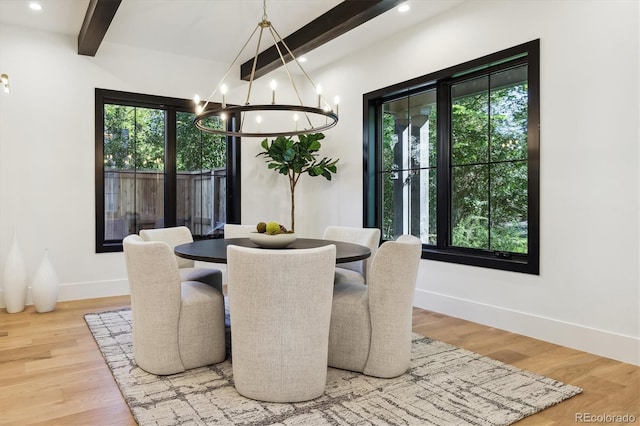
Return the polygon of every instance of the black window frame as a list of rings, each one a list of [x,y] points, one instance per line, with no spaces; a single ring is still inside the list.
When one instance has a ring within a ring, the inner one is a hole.
[[[106,240],[104,235],[105,229],[104,145],[104,105],[107,104],[168,110],[166,126],[164,206],[164,223],[166,227],[176,226],[177,221],[176,214],[176,112],[193,112],[194,106],[191,100],[97,88],[95,89],[95,226],[96,232],[95,247],[96,253],[113,252],[119,252],[123,251],[122,241]],[[226,144],[227,148],[226,162],[227,166],[226,185],[226,218],[228,223],[239,223],[241,215],[241,184],[240,180],[241,172],[241,142],[239,137],[227,136]],[[229,131],[239,120],[237,114],[226,121]]]
[[[384,102],[401,98],[433,88],[437,89],[437,143],[438,147],[437,176],[437,243],[433,245],[423,244],[422,258],[501,270],[539,275],[540,227],[539,196],[540,102],[540,76],[539,39],[532,41],[451,67],[368,93],[363,95],[363,226],[382,228],[382,180],[380,171],[382,167],[382,106]],[[449,244],[451,232],[450,219],[451,197],[450,118],[451,102],[449,89],[454,82],[488,73],[523,62],[528,65],[528,112],[527,135],[528,197],[528,254],[519,254],[455,247]]]

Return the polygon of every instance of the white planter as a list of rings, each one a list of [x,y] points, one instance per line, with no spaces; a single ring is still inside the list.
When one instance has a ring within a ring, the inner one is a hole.
[[[59,290],[59,283],[57,275],[49,260],[48,254],[48,250],[45,250],[43,259],[35,275],[32,285],[32,295],[36,311],[40,313],[49,312],[54,310],[57,302]]]
[[[27,294],[27,270],[18,244],[17,233],[14,229],[10,248],[4,264],[3,283],[3,296],[6,309],[8,313],[15,313],[23,311],[25,306]]]

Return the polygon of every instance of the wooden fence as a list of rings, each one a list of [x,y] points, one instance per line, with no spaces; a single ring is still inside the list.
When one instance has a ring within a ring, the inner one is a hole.
[[[105,240],[118,240],[131,233],[138,233],[140,229],[164,228],[164,174],[151,171],[106,170],[105,175]],[[226,169],[220,168],[211,170],[192,172],[181,172],[177,173],[176,202],[177,225],[188,226],[194,235],[208,235],[226,222]]]

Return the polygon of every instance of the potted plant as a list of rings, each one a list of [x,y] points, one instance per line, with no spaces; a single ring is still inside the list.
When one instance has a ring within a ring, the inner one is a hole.
[[[322,146],[320,142],[325,136],[321,133],[298,135],[298,141],[294,141],[291,137],[279,136],[270,142],[266,139],[262,140],[261,147],[265,150],[256,155],[266,157],[268,168],[287,176],[289,181],[291,208],[291,231],[295,231],[295,189],[299,179],[305,173],[312,177],[319,176],[331,180],[332,174],[337,172],[336,164],[339,160],[334,160],[325,157],[318,161],[318,152]]]

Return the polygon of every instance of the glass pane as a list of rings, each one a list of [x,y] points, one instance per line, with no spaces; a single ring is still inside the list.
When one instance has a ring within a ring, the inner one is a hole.
[[[177,112],[177,142],[176,155],[177,177],[177,225],[184,225],[189,227],[193,235],[211,235],[222,228],[226,220],[226,144],[225,137],[201,132],[193,124],[194,114],[185,112]],[[216,117],[207,118],[207,126],[222,128],[223,122]]]
[[[422,169],[412,171],[402,170],[395,172],[382,173],[383,198],[382,203],[383,207],[382,218],[382,237],[386,240],[394,240],[402,234],[409,234],[418,236],[424,244],[436,244],[436,206],[436,169]]]
[[[451,133],[452,138],[451,155],[451,165],[475,164],[488,161],[489,98],[488,100],[489,77],[485,76],[460,83],[452,86]]]
[[[466,81],[452,87],[453,104],[452,113],[452,245],[460,247],[527,253],[527,134],[528,108],[527,66],[520,66],[483,77]],[[490,140],[491,156],[487,152]]]
[[[165,128],[166,114],[163,110],[140,108],[136,108],[136,130],[135,135],[136,169],[136,180],[135,184],[136,194],[136,210],[138,225],[138,230],[164,227],[164,183]]]
[[[528,111],[528,99],[527,66],[521,66],[491,75],[491,161],[519,160],[527,158],[527,133]]]
[[[431,167],[436,167],[436,98],[435,89],[395,101],[384,103],[383,108],[383,170],[413,169]]]
[[[528,252],[528,219],[527,164],[526,160],[517,162],[494,164],[491,169],[491,250],[524,253]]]
[[[489,225],[488,172],[488,165],[472,165],[452,167],[452,215],[451,219],[452,233],[452,245],[458,247],[489,249]]]
[[[114,105],[105,105],[104,129],[105,195],[105,240],[120,240],[130,233],[138,233],[140,229],[162,226],[164,210],[164,170],[165,112],[160,110]]]

